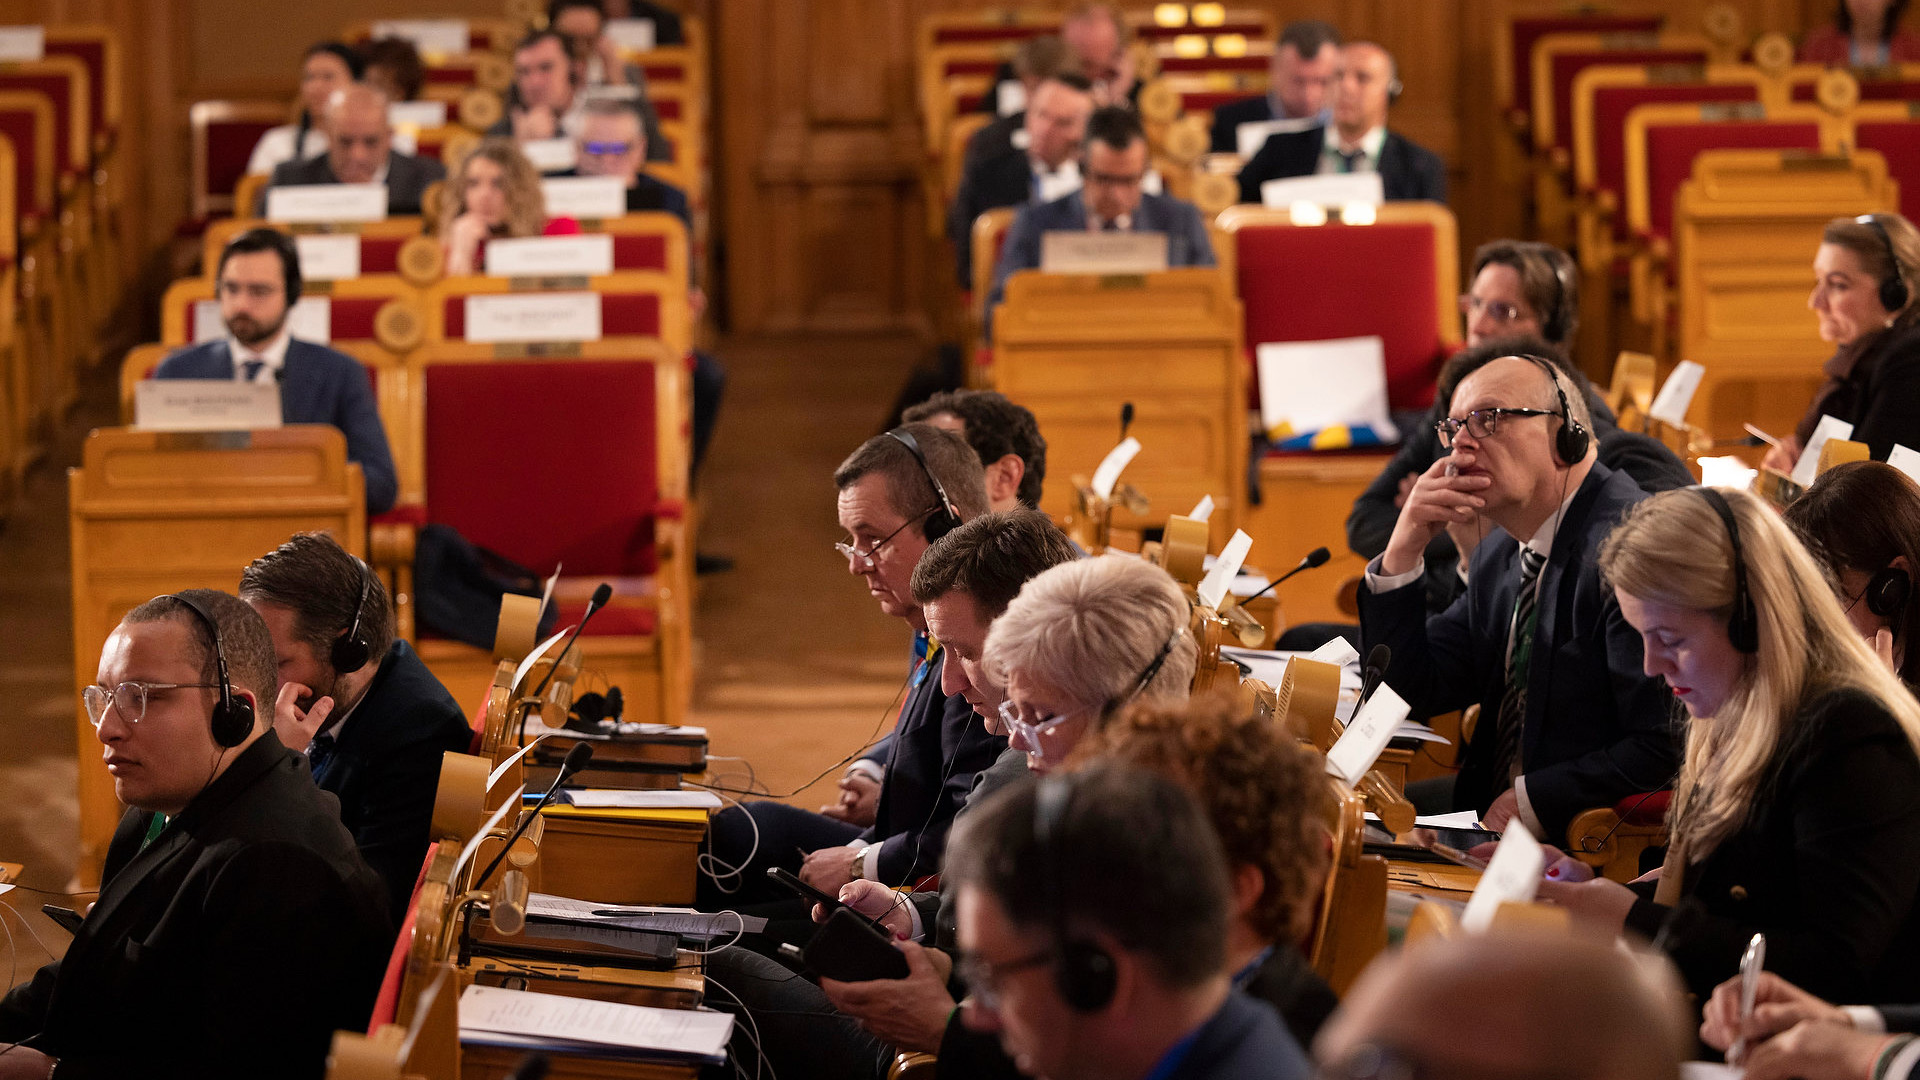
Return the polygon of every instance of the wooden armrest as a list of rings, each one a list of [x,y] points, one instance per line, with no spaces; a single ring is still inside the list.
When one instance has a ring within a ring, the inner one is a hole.
[[[1364,575],[1353,575],[1346,580],[1337,588],[1335,601],[1338,609],[1344,614],[1358,618],[1357,594],[1364,581]]]
[[[369,526],[369,563],[388,589],[394,611],[396,635],[409,642],[415,641],[414,607],[411,594],[417,530],[415,525],[405,522],[377,522]]]
[[[921,1052],[899,1053],[887,1073],[888,1080],[931,1080],[937,1073],[938,1060],[936,1055]]]

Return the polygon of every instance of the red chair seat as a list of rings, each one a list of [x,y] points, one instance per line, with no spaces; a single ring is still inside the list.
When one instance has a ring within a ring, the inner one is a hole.
[[[657,613],[654,608],[619,604],[617,600],[598,612],[582,633],[583,637],[620,636],[650,636],[655,633],[658,623]],[[571,604],[562,602],[556,605],[558,616],[556,626],[563,627],[577,625],[585,613],[585,602]]]
[[[1672,794],[1671,790],[1662,790],[1656,792],[1632,796],[1622,800],[1614,807],[1614,811],[1625,824],[1644,826],[1660,825],[1666,821]]]

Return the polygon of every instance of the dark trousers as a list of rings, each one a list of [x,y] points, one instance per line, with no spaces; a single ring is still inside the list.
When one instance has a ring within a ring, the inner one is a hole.
[[[692,438],[692,458],[689,476],[697,476],[712,436],[726,381],[726,371],[712,355],[696,350],[691,354]]]
[[[894,1057],[893,1048],[862,1029],[856,1021],[836,1012],[817,984],[760,954],[742,948],[726,948],[707,959],[708,1006],[737,1015],[729,1057],[751,1075],[756,1054],[763,1052],[775,1075],[785,1080],[883,1080]],[[757,1051],[750,1039],[758,1039]]]
[[[709,867],[698,876],[697,905],[704,910],[719,910],[791,898],[793,893],[766,878],[767,868],[777,866],[797,873],[804,855],[823,848],[846,845],[862,833],[862,828],[782,803],[762,800],[727,807],[713,816],[705,846]],[[727,868],[739,869],[739,874],[729,873]]]

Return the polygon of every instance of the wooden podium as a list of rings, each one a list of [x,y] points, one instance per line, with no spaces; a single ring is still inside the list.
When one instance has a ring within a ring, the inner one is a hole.
[[[68,470],[80,831],[79,875],[84,887],[97,884],[106,848],[122,813],[78,693],[93,682],[104,640],[128,610],[155,596],[198,586],[234,591],[246,565],[300,531],[325,530],[349,550],[364,557],[366,530],[364,482],[359,466],[347,462],[344,435],[329,425],[297,425],[253,432],[167,433],[118,428],[94,430],[84,444],[82,465]]]
[[[1059,521],[1073,510],[1072,473],[1089,473],[1118,440],[1122,405],[1133,402],[1135,419],[1131,431],[1145,447],[1123,475],[1152,502],[1146,516],[1115,508],[1114,525],[1126,528],[1158,527],[1170,513],[1184,514],[1207,495],[1216,507],[1209,521],[1214,546],[1224,543],[1241,523],[1248,456],[1247,362],[1242,345],[1242,307],[1224,270],[1193,268],[1134,275],[1016,273],[1007,280],[1006,299],[994,315],[993,387],[1032,411],[1047,439],[1051,467],[1041,507]]]

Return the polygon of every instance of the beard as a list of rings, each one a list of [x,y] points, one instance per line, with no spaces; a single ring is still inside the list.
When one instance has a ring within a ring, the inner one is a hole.
[[[236,315],[227,321],[227,328],[240,343],[250,348],[254,348],[270,340],[278,334],[285,323],[287,315],[283,313],[281,317],[270,324],[264,324],[248,315],[242,314]]]

